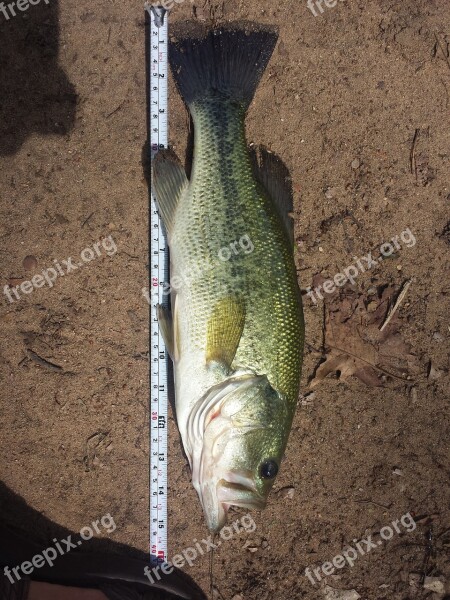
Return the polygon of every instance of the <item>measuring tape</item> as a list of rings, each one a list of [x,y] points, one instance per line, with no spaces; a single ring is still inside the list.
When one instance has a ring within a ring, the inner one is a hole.
[[[168,466],[168,384],[166,347],[158,326],[157,305],[166,303],[168,299],[163,297],[163,285],[168,279],[168,254],[167,243],[153,193],[151,193],[150,220],[150,293],[151,300],[150,355],[151,390],[150,407],[150,544],[151,563],[155,565],[168,561],[168,539],[167,496]],[[161,148],[167,148],[168,142],[168,12],[164,8],[146,4],[145,8],[149,15],[150,25],[150,73],[150,129],[151,159]]]

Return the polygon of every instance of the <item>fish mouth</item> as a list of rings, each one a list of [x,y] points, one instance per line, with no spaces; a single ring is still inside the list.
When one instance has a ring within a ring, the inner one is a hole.
[[[234,471],[227,474],[227,479],[221,479],[217,485],[217,500],[228,507],[232,505],[247,508],[264,509],[266,504],[266,499],[257,493],[253,479],[250,475],[246,476],[242,476],[240,471]]]
[[[251,476],[238,471],[234,471],[226,474],[226,478],[223,478],[218,481],[210,480],[203,482],[200,487],[199,495],[203,508],[209,530],[215,533],[219,532],[226,524],[228,511],[231,505],[244,508],[261,510],[265,508],[266,504],[266,499],[257,493]]]

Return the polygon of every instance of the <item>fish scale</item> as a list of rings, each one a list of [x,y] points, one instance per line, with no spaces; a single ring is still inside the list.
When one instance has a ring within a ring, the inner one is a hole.
[[[298,393],[299,357],[303,333],[299,308],[297,276],[292,259],[292,250],[280,224],[280,220],[273,202],[264,192],[255,179],[244,135],[244,110],[240,107],[230,107],[225,112],[222,100],[205,103],[192,107],[196,152],[189,190],[180,204],[173,233],[178,245],[173,251],[172,270],[174,275],[193,272],[197,262],[206,260],[212,267],[197,278],[180,296],[180,311],[189,316],[185,319],[186,331],[181,337],[185,345],[181,352],[190,352],[189,344],[200,345],[204,343],[209,316],[208,312],[225,293],[242,297],[245,303],[248,325],[244,330],[234,361],[235,365],[246,364],[257,372],[267,373],[272,385],[288,395],[294,409]],[[240,254],[225,262],[219,260],[219,251],[247,233],[256,249],[250,254]]]

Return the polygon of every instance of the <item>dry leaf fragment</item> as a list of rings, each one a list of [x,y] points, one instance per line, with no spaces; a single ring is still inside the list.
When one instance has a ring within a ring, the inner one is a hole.
[[[326,359],[318,368],[310,385],[311,389],[321,383],[330,373],[337,373],[340,381],[345,381],[352,375],[371,387],[383,386],[383,375],[412,383],[411,377],[418,374],[420,370],[417,358],[398,332],[400,321],[398,311],[394,314],[384,329],[380,332],[380,326],[384,321],[392,300],[396,293],[394,287],[388,286],[378,294],[376,308],[373,307],[374,297],[344,287],[340,295],[327,300],[325,322],[325,345]],[[371,311],[367,310],[371,303]]]

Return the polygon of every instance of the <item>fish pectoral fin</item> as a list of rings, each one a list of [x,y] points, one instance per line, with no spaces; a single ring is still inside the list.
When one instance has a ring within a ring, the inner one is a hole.
[[[156,155],[152,167],[152,186],[155,196],[158,208],[166,230],[170,234],[172,228],[174,216],[179,200],[189,184],[185,171],[175,153],[169,149],[165,149],[159,151]]]
[[[250,148],[250,154],[253,165],[254,173],[257,179],[266,190],[274,203],[280,216],[290,241],[294,244],[294,221],[292,217],[293,209],[293,201],[292,182],[289,171],[283,161],[275,154],[268,151],[263,145],[256,148]]]
[[[166,308],[159,304],[157,307],[157,315],[159,327],[165,344],[170,356],[173,361],[174,355],[174,332],[173,321],[167,308]]]
[[[219,363],[229,369],[233,361],[243,332],[245,321],[245,307],[243,302],[236,298],[230,297],[226,297],[217,302],[208,323],[207,328],[206,363]]]

